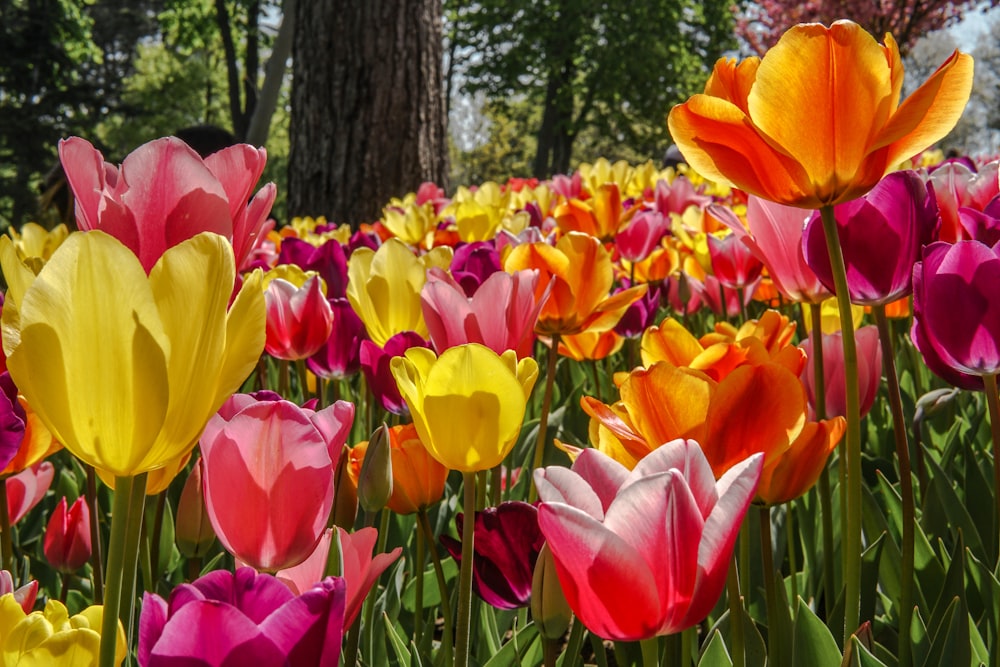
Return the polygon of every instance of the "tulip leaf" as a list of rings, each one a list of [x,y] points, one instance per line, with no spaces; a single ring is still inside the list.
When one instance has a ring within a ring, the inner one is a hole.
[[[790,664],[797,665],[809,665],[813,667],[840,667],[842,655],[834,638],[829,629],[815,614],[800,597],[797,602],[793,634],[793,657]]]
[[[940,595],[932,608],[932,612],[927,627],[936,635],[940,628],[940,624],[944,622],[944,616],[951,607],[955,598],[961,598],[964,608],[965,586],[964,565],[965,559],[961,557],[964,551],[963,540],[964,533],[959,532],[959,538],[951,555],[950,563]]]
[[[878,576],[881,557],[884,545],[889,541],[886,537],[886,533],[882,533],[875,542],[862,553],[861,574],[861,587],[860,618],[865,619],[875,618],[876,597],[878,586]]]
[[[392,647],[396,656],[399,665],[405,667],[411,665],[411,653],[407,648],[406,643],[398,634],[387,614],[383,612],[382,617],[385,629],[385,633],[389,643]]]
[[[431,608],[440,604],[441,598],[435,571],[433,566],[428,566],[423,573],[423,609]],[[410,612],[415,612],[416,598],[416,591],[415,578],[411,578],[407,583],[400,598],[403,608]],[[458,567],[453,559],[442,560],[441,564],[446,583],[454,579],[458,573]]]
[[[966,506],[958,496],[952,482],[941,467],[930,457],[925,457],[929,467],[933,472],[931,486],[937,493],[940,505],[946,515],[948,524],[955,530],[960,530],[963,534],[965,542],[974,553],[985,553],[980,534],[970,515]]]
[[[733,663],[721,634],[716,630],[712,635],[698,663],[698,667],[732,667]]]
[[[522,663],[523,658],[540,643],[537,627],[533,623],[529,623],[514,634],[510,641],[506,642],[482,667],[508,667]]]
[[[477,603],[479,610],[478,636],[485,641],[479,649],[487,651],[486,655],[495,655],[500,649],[500,633],[497,624],[495,610],[491,605],[484,603]]]
[[[960,488],[964,493],[965,505],[974,524],[981,533],[985,546],[983,556],[992,563],[997,561],[997,541],[994,532],[996,503],[988,502],[969,502],[970,499],[987,498],[991,497],[993,493],[991,486],[978,463],[979,453],[973,449],[966,453],[964,480]]]
[[[887,667],[886,664],[873,655],[862,643],[856,636],[852,636],[845,658],[843,667]]]
[[[965,550],[968,562],[966,569],[968,579],[979,598],[977,608],[981,610],[984,624],[988,627],[997,627],[997,623],[1000,622],[1000,612],[997,608],[997,600],[1000,600],[1000,582],[987,565],[975,557],[970,550]],[[972,606],[970,598],[970,612]],[[974,619],[977,614],[973,614]]]
[[[942,616],[941,622],[936,631],[929,651],[924,662],[924,667],[937,667],[944,664],[960,666],[971,665],[971,654],[968,615],[964,603],[960,597],[954,597]]]

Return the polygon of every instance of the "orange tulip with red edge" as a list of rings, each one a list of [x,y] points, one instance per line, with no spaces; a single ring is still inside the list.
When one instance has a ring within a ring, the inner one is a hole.
[[[590,199],[584,200],[574,198],[565,200],[557,206],[554,213],[557,225],[564,232],[576,231],[588,234],[602,240],[611,240],[620,228],[630,219],[637,209],[626,212],[623,208],[618,186],[613,183],[605,183],[597,188]]]
[[[890,34],[881,45],[857,23],[841,20],[828,27],[816,23],[795,25],[760,59],[719,59],[703,93],[695,95],[669,112],[668,129],[689,165],[706,178],[741,189],[771,201],[807,208],[818,208],[858,198],[872,188],[891,168],[947,135],[961,116],[972,87],[973,59],[957,50],[915,92],[899,104],[904,74],[898,46]]]

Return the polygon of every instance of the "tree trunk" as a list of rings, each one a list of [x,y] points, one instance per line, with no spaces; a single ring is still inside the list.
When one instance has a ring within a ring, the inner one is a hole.
[[[356,224],[377,220],[389,198],[415,191],[424,180],[447,186],[447,150],[445,105],[442,86],[442,0],[315,0],[296,2],[296,32],[293,49],[293,73],[288,215],[325,216],[332,222]]]

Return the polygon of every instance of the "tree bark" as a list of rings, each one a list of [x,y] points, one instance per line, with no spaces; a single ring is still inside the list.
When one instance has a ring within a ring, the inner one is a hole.
[[[288,214],[324,216],[332,222],[356,224],[377,220],[389,199],[416,190],[423,181],[433,181],[446,187],[447,165],[446,117],[442,81],[442,0],[315,0],[296,3],[296,33],[293,49],[293,71]]]

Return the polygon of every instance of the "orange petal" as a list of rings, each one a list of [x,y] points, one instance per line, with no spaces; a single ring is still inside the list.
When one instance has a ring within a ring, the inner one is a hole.
[[[821,422],[808,422],[799,436],[782,456],[774,458],[766,463],[758,488],[757,499],[769,505],[779,504],[799,497],[809,490],[816,482],[825,465],[830,454],[840,440],[846,428],[846,422],[843,416]]]
[[[651,366],[658,361],[666,361],[675,366],[688,366],[704,349],[697,339],[675,319],[667,318],[658,326],[647,329],[642,336],[640,349],[642,361],[645,366]]]
[[[677,438],[700,440],[704,430],[707,411],[715,383],[701,372],[685,368],[679,368],[665,362],[659,362],[648,369],[634,371],[620,389],[622,401],[636,429],[652,449]]]
[[[761,60],[755,56],[738,62],[734,59],[720,59],[716,64],[705,88],[705,94],[720,98],[733,103],[747,114],[747,101],[751,87],[755,81],[757,69]]]

